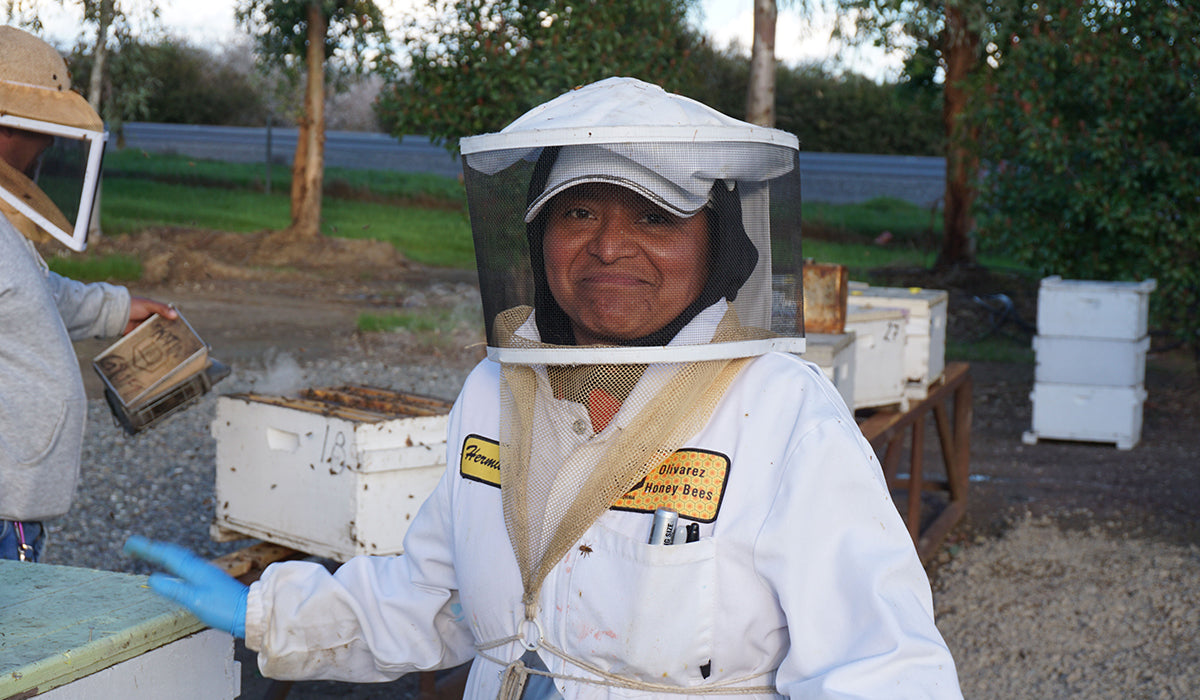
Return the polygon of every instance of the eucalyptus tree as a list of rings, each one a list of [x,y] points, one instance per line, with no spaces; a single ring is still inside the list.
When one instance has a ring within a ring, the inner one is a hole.
[[[305,76],[305,93],[301,113],[298,117],[298,139],[292,167],[291,202],[291,224],[283,233],[294,240],[320,236],[321,199],[323,192],[326,74],[334,70],[360,72],[373,69],[390,54],[390,45],[381,10],[373,0],[240,0],[235,13],[238,24],[254,38],[260,59],[267,65]]]
[[[870,41],[887,49],[902,48],[912,53],[905,72],[912,78],[916,67],[937,75],[941,83],[943,125],[946,135],[946,181],[942,246],[936,264],[940,268],[974,263],[976,255],[970,239],[973,228],[972,207],[977,194],[979,165],[974,145],[978,132],[963,120],[973,84],[982,78],[1002,27],[1017,13],[1020,2],[1001,0],[837,0],[841,13],[853,19],[857,34],[850,40],[863,42]]]

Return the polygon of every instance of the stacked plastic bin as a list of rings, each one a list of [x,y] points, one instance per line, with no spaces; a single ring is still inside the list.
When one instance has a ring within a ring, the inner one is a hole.
[[[1118,449],[1129,450],[1140,441],[1143,405],[1146,395],[1144,387],[1145,359],[1149,348],[1148,323],[1149,297],[1157,283],[1152,279],[1139,282],[1109,282],[1066,280],[1056,276],[1043,279],[1038,292],[1037,334],[1032,341],[1036,357],[1035,384],[1030,396],[1032,403],[1032,429],[1022,436],[1025,444],[1034,444],[1040,439],[1052,439],[1114,443]]]

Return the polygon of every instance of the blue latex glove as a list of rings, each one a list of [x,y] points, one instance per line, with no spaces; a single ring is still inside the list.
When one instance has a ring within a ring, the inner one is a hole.
[[[176,602],[189,610],[208,626],[228,632],[239,638],[245,638],[245,622],[248,587],[225,573],[218,567],[199,557],[186,548],[174,544],[154,541],[136,535],[128,538],[124,546],[126,554],[165,568],[175,577],[156,572],[149,577],[149,586],[154,592]]]

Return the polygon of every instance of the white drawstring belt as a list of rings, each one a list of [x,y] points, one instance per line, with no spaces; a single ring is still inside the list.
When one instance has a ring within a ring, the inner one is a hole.
[[[498,699],[503,700],[518,699],[530,674],[570,681],[649,692],[688,695],[735,695],[778,694],[774,686],[753,686],[735,685],[765,676],[768,672],[707,685],[686,687],[637,680],[610,673],[590,663],[572,656],[545,641],[541,636],[540,625],[534,622],[540,637],[533,643],[525,635],[517,634],[501,639],[475,645],[479,656],[504,668]],[[594,678],[556,673],[529,668],[519,659],[508,663],[485,652],[513,642],[520,642],[526,650],[543,649],[564,661],[598,677]]]

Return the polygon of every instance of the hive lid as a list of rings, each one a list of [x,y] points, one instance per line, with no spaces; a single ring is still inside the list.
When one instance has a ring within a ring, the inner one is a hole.
[[[185,609],[153,593],[146,585],[147,577],[81,568],[0,560],[0,631],[0,698],[23,697],[28,691],[45,692],[205,629],[204,625]]]

